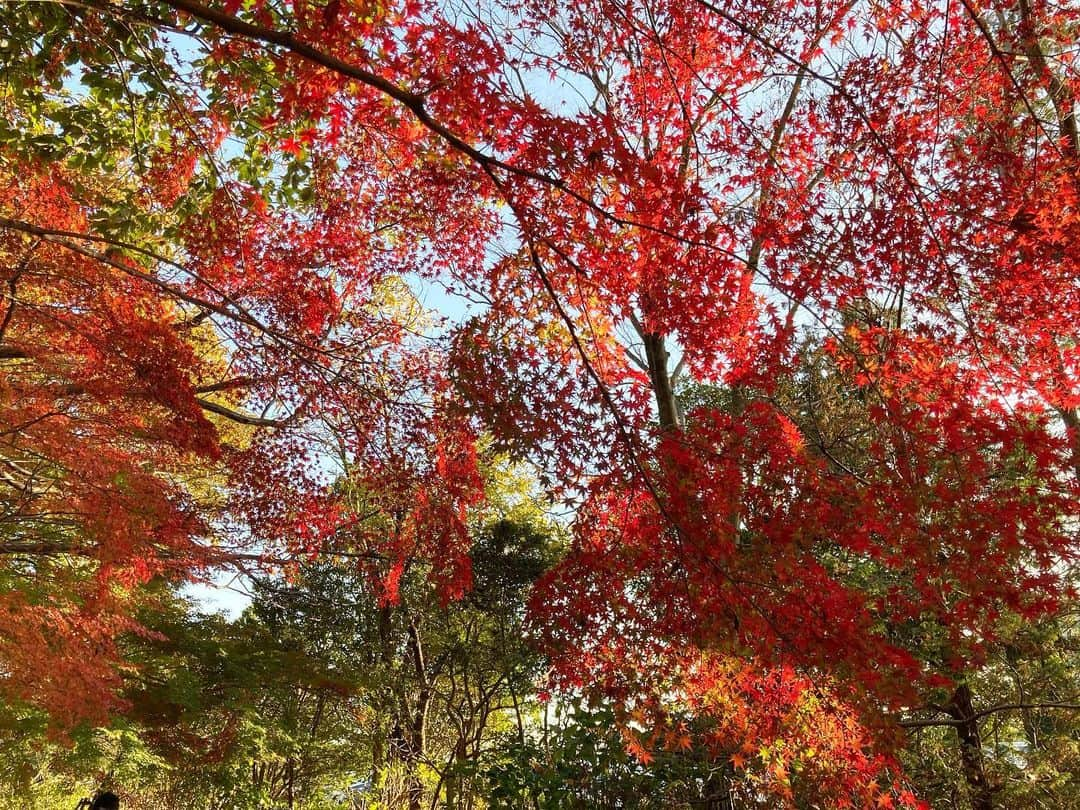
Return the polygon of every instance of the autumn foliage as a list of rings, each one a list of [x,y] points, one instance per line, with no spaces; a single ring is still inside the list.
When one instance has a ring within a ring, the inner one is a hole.
[[[916,806],[893,758],[898,717],[953,689],[997,641],[1001,616],[1051,616],[1071,594],[1065,573],[1074,559],[1080,460],[1077,319],[1080,312],[1080,146],[1076,123],[1078,11],[1055,3],[588,0],[583,2],[130,2],[12,12],[9,37],[36,51],[37,88],[26,77],[1,100],[11,117],[0,152],[0,247],[6,306],[0,331],[3,580],[0,688],[69,722],[115,708],[121,658],[114,644],[147,582],[191,579],[228,562],[285,567],[324,555],[355,560],[394,605],[405,566],[422,559],[445,600],[469,590],[470,516],[484,501],[476,442],[534,464],[550,498],[569,507],[572,541],[563,560],[537,583],[527,623],[552,665],[551,686],[615,699],[634,750],[699,745],[781,802],[797,788],[835,806]],[[62,85],[64,63],[125,97],[157,140],[140,151],[121,138],[127,120],[70,138],[80,97]],[[420,316],[416,290],[436,290],[450,301],[440,322]],[[88,163],[84,154],[113,154],[113,172]],[[688,710],[696,722],[676,735],[669,724]]]

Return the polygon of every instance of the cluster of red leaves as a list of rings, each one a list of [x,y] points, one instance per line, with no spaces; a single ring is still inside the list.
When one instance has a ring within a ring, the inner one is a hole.
[[[4,373],[0,381],[0,422],[4,427],[0,452],[5,490],[0,543],[4,560],[3,683],[6,694],[47,704],[54,716],[66,724],[87,715],[99,719],[115,702],[110,694],[116,685],[114,636],[131,628],[132,593],[155,577],[200,571],[217,556],[198,542],[207,530],[206,518],[180,482],[191,465],[211,470],[221,457],[216,432],[196,403],[194,386],[209,370],[176,327],[179,311],[139,277],[140,269],[126,257],[103,255],[93,243],[79,245],[85,252],[67,251],[36,236],[5,229],[0,250],[10,274],[3,327]],[[23,164],[18,175],[4,176],[0,208],[27,221],[48,223],[53,229],[81,233],[89,230],[85,217],[62,178]]]
[[[393,575],[414,560],[429,561],[446,599],[458,596],[469,586],[466,510],[482,496],[471,429],[436,401],[446,387],[444,356],[415,337],[414,326],[383,302],[385,283],[406,274],[438,272],[426,263],[439,250],[443,260],[474,262],[491,218],[481,215],[464,238],[446,224],[477,208],[472,196],[447,201],[443,219],[401,199],[424,189],[425,181],[407,173],[392,179],[380,134],[354,138],[331,161],[354,161],[358,172],[317,176],[318,204],[304,215],[272,210],[252,187],[229,180],[201,204],[191,183],[198,150],[179,151],[171,172],[156,166],[132,181],[161,191],[146,202],[147,211],[175,220],[170,204],[189,194],[173,244],[150,233],[138,244],[98,236],[91,222],[97,202],[110,196],[105,179],[79,176],[78,191],[60,166],[40,167],[6,152],[1,207],[7,298],[2,327],[3,461],[6,470],[1,574],[17,589],[6,602],[3,693],[47,708],[59,725],[103,719],[117,704],[119,653],[114,637],[137,628],[130,617],[153,580],[185,581],[231,561],[280,567],[324,553],[345,554],[385,580],[388,600],[395,599]],[[342,492],[378,492],[379,516],[355,512]],[[207,114],[198,148],[220,143],[221,121]],[[398,218],[396,233],[384,227],[389,218]],[[65,681],[85,687],[58,691]],[[35,677],[44,666],[55,678]],[[400,525],[388,532],[385,515]]]
[[[898,766],[881,744],[880,730],[866,727],[854,711],[837,700],[828,688],[786,665],[769,666],[751,659],[712,655],[687,655],[674,678],[669,675],[660,692],[654,682],[644,699],[632,698],[632,707],[622,708],[628,730],[625,734],[628,751],[646,762],[662,751],[695,751],[718,763],[730,763],[737,781],[758,802],[820,802],[836,808],[873,807],[924,808],[898,776]]]
[[[1058,564],[1072,557],[1078,466],[1077,207],[1076,61],[1064,45],[1080,24],[1076,10],[1043,2],[1005,4],[606,0],[480,4],[468,14],[424,2],[199,6],[191,0],[167,0],[184,23],[197,22],[211,52],[203,70],[240,132],[257,123],[265,150],[309,164],[315,201],[303,217],[267,210],[249,188],[231,187],[181,229],[197,280],[184,288],[229,311],[232,357],[253,401],[275,404],[283,429],[229,456],[237,513],[294,551],[313,553],[327,537],[373,555],[388,598],[409,558],[433,560],[451,596],[464,585],[465,512],[480,494],[469,444],[478,431],[540,463],[555,495],[586,491],[568,559],[539,585],[532,615],[565,685],[642,690],[641,671],[685,664],[701,651],[742,657],[765,674],[743,703],[791,705],[783,690],[820,674],[838,700],[871,712],[914,704],[921,690],[977,661],[1002,609],[1033,616],[1055,608]],[[363,303],[389,274],[437,280],[465,291],[485,306],[438,350],[419,348],[402,326],[364,313]],[[785,411],[783,384],[796,376],[806,331],[813,334],[859,408],[859,441],[839,449],[824,442],[814,414]],[[694,381],[733,393],[740,405],[702,408],[654,429],[648,403],[671,379],[662,340],[679,350]],[[302,431],[317,415],[330,425],[356,491],[378,503],[374,522],[337,503],[311,447],[328,433]],[[782,729],[765,724],[730,733],[764,745]],[[689,678],[685,700],[710,713],[706,686]],[[239,111],[269,95],[275,111],[252,123]],[[198,425],[198,415],[182,395],[166,404]],[[171,383],[139,387],[166,401]],[[548,82],[562,83],[555,99],[541,97]],[[863,743],[854,730],[848,761]]]
[[[918,704],[923,688],[944,685],[980,660],[1002,610],[1033,618],[1055,611],[1061,560],[1071,557],[1074,541],[1068,521],[1076,497],[1070,488],[1046,491],[1034,481],[1055,480],[1068,453],[1067,442],[1046,429],[1037,415],[979,411],[955,403],[939,409],[940,386],[916,375],[909,390],[895,392],[875,414],[881,425],[880,439],[866,448],[863,473],[832,471],[787,417],[763,403],[752,403],[739,418],[715,410],[692,414],[690,431],[661,438],[658,466],[647,489],[615,477],[597,480],[577,521],[574,547],[565,561],[540,582],[531,602],[534,627],[556,665],[556,682],[570,690],[598,688],[625,701],[665,692],[641,673],[679,671],[689,650],[722,650],[743,660],[743,677],[762,677],[738,702],[711,702],[697,676],[687,677],[683,699],[723,729],[720,741],[731,749],[776,745],[790,753],[803,744],[822,749],[827,743],[811,735],[806,743],[786,724],[751,721],[799,695],[823,698],[845,715],[860,706],[866,718]],[[889,762],[874,755],[827,761],[843,769],[865,760],[867,770],[848,774],[869,789]],[[777,680],[761,674],[794,666],[808,675]],[[726,681],[723,668],[710,689],[742,690],[740,679]],[[869,744],[867,735],[850,737],[853,752]],[[827,696],[813,686],[816,677],[830,684]],[[936,382],[949,377],[940,366],[931,375]],[[834,795],[857,795],[842,784]]]

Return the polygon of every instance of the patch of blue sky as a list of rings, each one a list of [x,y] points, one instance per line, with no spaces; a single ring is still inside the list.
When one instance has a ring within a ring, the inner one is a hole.
[[[180,595],[191,602],[199,612],[206,614],[220,614],[231,620],[237,619],[252,602],[252,595],[249,577],[237,571],[223,570],[214,573],[205,580],[189,583],[181,588]]]

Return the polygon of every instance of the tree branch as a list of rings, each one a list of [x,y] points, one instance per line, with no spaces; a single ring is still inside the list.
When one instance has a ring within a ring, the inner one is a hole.
[[[959,719],[949,718],[898,721],[898,725],[904,728],[918,728],[938,726],[945,726],[952,727],[980,719],[999,712],[1015,710],[1046,709],[1058,709],[1076,711],[1080,711],[1080,703],[1062,702],[1045,702],[1025,703],[1020,702],[1016,703],[1001,704],[978,711],[968,717]]]
[[[204,409],[238,423],[251,426],[277,428],[283,427],[293,420],[295,414],[285,419],[273,419],[251,415],[235,410],[201,397],[196,397],[197,403]]]

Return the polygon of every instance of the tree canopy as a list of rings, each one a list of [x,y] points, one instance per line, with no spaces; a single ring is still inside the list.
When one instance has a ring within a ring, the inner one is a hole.
[[[260,762],[287,768],[291,792],[304,747],[295,729],[319,727],[323,693],[354,698],[365,677],[399,678],[398,688],[363,703],[384,722],[373,771],[399,757],[408,805],[460,799],[483,782],[523,801],[549,790],[541,764],[526,775],[504,761],[481,775],[482,705],[524,688],[578,703],[580,723],[543,751],[612,751],[612,790],[624,790],[661,756],[675,795],[719,802],[716,784],[766,806],[919,806],[906,733],[955,732],[959,786],[977,810],[993,807],[1010,759],[982,750],[986,717],[1014,716],[1028,763],[1049,762],[1041,716],[1076,709],[1072,626],[1080,457],[1080,140],[1077,123],[1079,9],[1040,0],[586,0],[574,3],[504,0],[59,0],[3,4],[0,20],[0,693],[20,718],[38,717],[58,740],[137,715],[139,684],[159,664],[144,649],[192,628],[170,616],[174,589],[229,568],[293,595],[235,629],[282,681],[271,702],[294,724],[265,737]],[[269,648],[292,632],[317,645],[307,599],[364,605],[302,672]],[[191,657],[199,677],[227,679],[213,650]],[[220,694],[197,725],[245,715]],[[435,706],[458,736],[428,739],[424,723]],[[379,660],[350,660],[352,643],[383,645]],[[516,751],[539,764],[520,713]],[[438,756],[436,787],[420,772]]]

